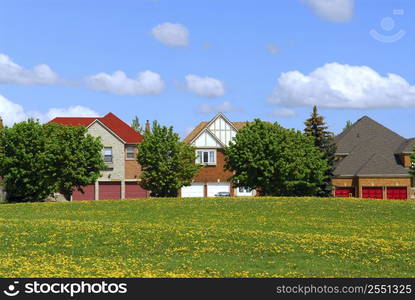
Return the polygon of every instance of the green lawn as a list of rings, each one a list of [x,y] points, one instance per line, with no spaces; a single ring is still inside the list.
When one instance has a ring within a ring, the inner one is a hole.
[[[0,277],[415,277],[415,201],[351,199],[273,198],[224,198],[218,199],[152,199],[63,203],[0,204]]]

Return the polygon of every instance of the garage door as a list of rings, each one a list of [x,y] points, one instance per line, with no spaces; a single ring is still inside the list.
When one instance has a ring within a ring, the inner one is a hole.
[[[383,199],[383,194],[382,187],[362,187],[362,198]]]
[[[207,186],[207,197],[214,197],[217,193],[222,192],[230,192],[230,184],[228,183],[208,183]]]
[[[125,182],[125,198],[129,199],[142,198],[146,198],[147,196],[147,191],[145,190],[140,186],[139,186],[137,182]]]
[[[338,197],[354,197],[354,192],[355,188],[353,187],[335,187],[335,196]]]
[[[120,199],[121,197],[121,182],[100,182],[99,185],[99,200],[103,200]]]
[[[80,192],[82,191],[75,190],[72,195],[72,200],[75,201],[96,200],[95,199],[95,185],[88,185],[84,187],[83,188],[84,193]]]
[[[397,199],[406,200],[408,197],[407,192],[407,188],[405,187],[387,187],[387,198],[390,199]]]
[[[194,183],[189,186],[185,186],[181,188],[181,197],[204,197],[204,184],[202,183]]]

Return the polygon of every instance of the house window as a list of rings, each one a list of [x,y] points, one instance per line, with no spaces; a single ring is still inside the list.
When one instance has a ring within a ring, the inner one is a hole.
[[[201,164],[215,165],[216,163],[216,151],[214,150],[197,150],[196,153],[197,154],[196,163]]]
[[[135,147],[133,146],[127,146],[126,151],[126,157],[129,159],[134,159],[135,157]]]
[[[251,188],[239,187],[239,192],[242,193],[251,193],[252,191],[252,189]]]
[[[104,150],[104,161],[107,162],[112,162],[113,160],[113,158],[112,147],[105,147]]]

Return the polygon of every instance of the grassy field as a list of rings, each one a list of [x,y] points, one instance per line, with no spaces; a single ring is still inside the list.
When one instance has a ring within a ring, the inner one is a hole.
[[[64,203],[0,204],[0,277],[415,277],[415,202],[406,201],[346,199],[279,198],[230,198],[226,199],[152,199]]]

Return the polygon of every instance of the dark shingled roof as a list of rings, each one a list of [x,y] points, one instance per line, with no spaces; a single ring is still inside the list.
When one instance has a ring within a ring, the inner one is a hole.
[[[415,140],[415,138],[410,138],[412,139],[408,139],[405,143],[404,142],[398,150],[397,153],[410,153],[414,152]]]
[[[410,169],[404,167],[399,161],[396,154],[401,153],[400,149],[405,147],[408,142],[408,140],[368,117],[364,116],[343,132],[335,137],[334,141],[337,146],[337,154],[347,154],[347,156],[337,163],[334,172],[334,176],[357,176],[372,175],[409,176],[408,171]]]

